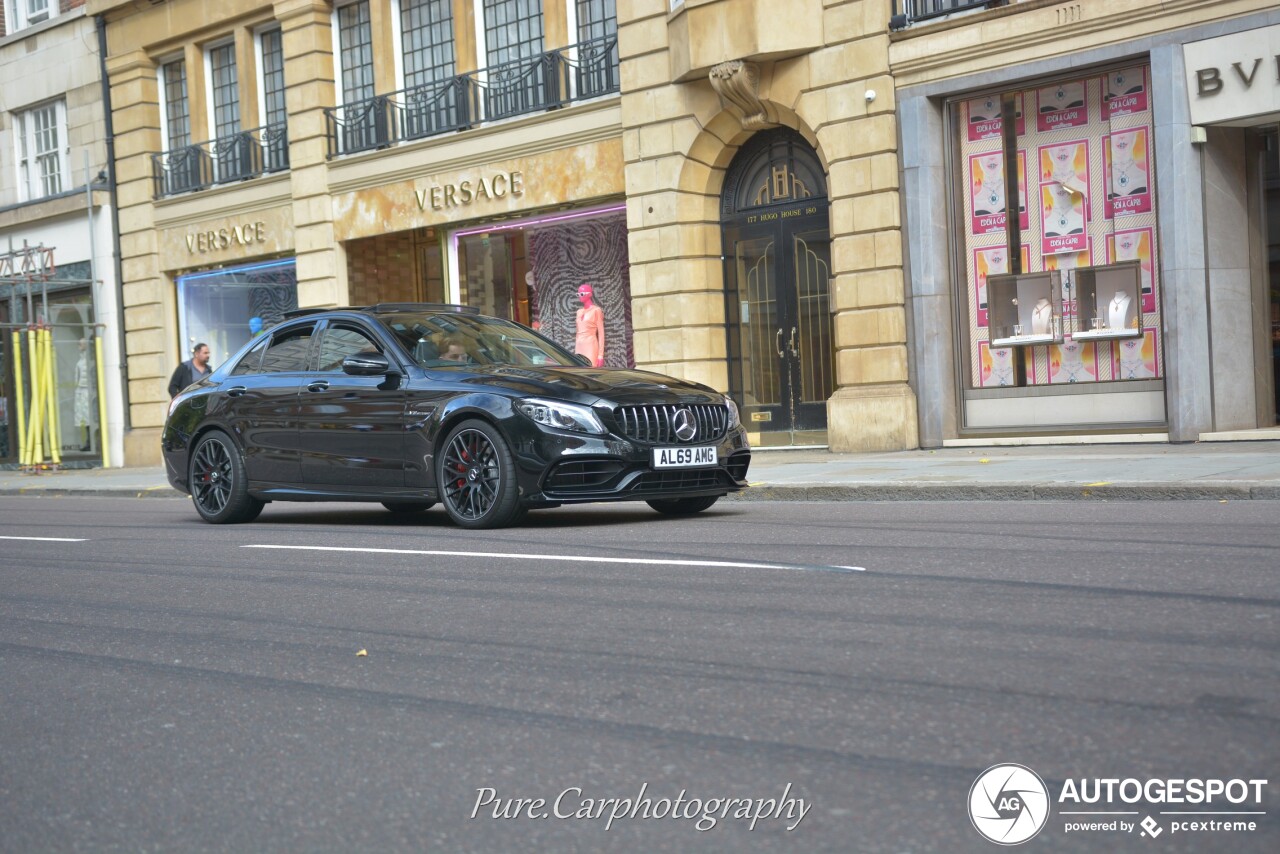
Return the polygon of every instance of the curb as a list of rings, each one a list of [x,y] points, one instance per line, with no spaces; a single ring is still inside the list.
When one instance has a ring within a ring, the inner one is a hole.
[[[839,485],[819,484],[772,485],[765,483],[726,496],[725,500],[740,502],[767,501],[838,502],[909,501],[1053,501],[1078,500],[1128,501],[1223,500],[1280,500],[1280,485],[1260,484],[1189,484],[1161,483],[1094,486],[1062,484],[942,484],[935,483]],[[93,497],[186,499],[187,495],[167,486],[147,487],[95,487],[77,488],[32,486],[0,488],[0,496],[57,497]]]
[[[725,500],[744,501],[798,501],[821,502],[846,501],[982,501],[1091,500],[1114,501],[1230,500],[1280,500],[1280,485],[1250,484],[1186,484],[1164,483],[1095,486],[1060,484],[890,484],[841,485],[819,484],[781,486],[766,484],[754,486],[744,492],[732,493]]]

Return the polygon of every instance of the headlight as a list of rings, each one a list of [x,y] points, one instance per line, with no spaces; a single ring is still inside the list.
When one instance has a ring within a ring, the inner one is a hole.
[[[556,429],[597,434],[603,434],[607,431],[594,412],[588,407],[565,402],[531,398],[522,400],[516,405],[516,409],[536,423]]]
[[[724,395],[724,401],[728,411],[728,420],[727,427],[731,428],[738,425],[740,420],[739,412],[735,402],[729,395]]]
[[[172,399],[168,407],[167,417],[171,417],[176,409],[182,402],[184,398],[180,393]]]

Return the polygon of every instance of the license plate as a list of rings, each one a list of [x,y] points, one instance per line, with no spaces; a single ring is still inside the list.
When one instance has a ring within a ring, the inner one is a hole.
[[[705,467],[718,465],[717,447],[713,446],[698,446],[696,447],[680,447],[658,448],[653,450],[653,465],[654,469]]]

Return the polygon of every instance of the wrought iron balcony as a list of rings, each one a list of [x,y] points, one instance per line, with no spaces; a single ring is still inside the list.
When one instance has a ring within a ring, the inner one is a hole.
[[[955,12],[1008,5],[1012,0],[895,0],[890,25],[890,29],[900,29],[911,23],[944,16]]]
[[[330,157],[386,147],[397,143],[468,128],[480,123],[557,108],[569,103],[619,91],[619,60],[616,36],[611,36],[418,86],[326,109]]]
[[[214,140],[186,145],[152,156],[156,198],[205,189],[214,185],[243,180],[290,168],[286,124],[280,123],[220,137]]]

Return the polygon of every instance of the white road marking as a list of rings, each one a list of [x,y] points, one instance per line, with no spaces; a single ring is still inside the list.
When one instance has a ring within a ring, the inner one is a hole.
[[[724,561],[610,557],[575,555],[482,552],[322,546],[247,544],[241,548],[262,549],[320,551],[360,553],[417,555],[474,558],[497,558],[521,560],[605,563],[613,564],[758,569],[845,572],[866,570],[861,568],[836,566],[802,565]]]
[[[0,539],[7,540],[45,541],[48,542],[85,542],[88,538],[69,538],[47,537],[17,536],[0,536]]]

